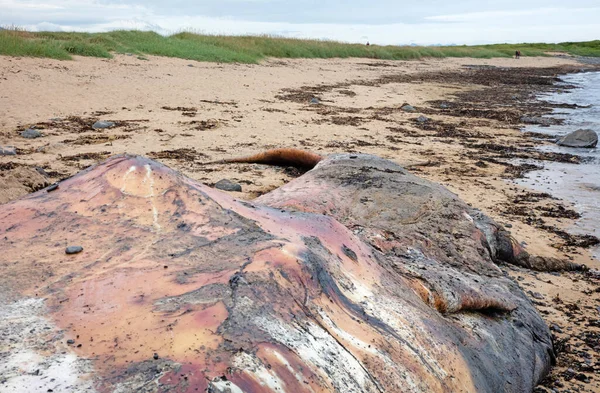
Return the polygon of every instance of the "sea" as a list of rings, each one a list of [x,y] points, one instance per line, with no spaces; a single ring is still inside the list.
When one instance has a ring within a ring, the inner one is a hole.
[[[586,149],[563,147],[554,144],[540,147],[539,150],[575,154],[584,158],[584,162],[580,164],[550,162],[538,163],[543,169],[530,172],[522,179],[517,179],[517,183],[542,192],[546,192],[558,198],[571,202],[576,210],[582,215],[568,231],[575,234],[589,234],[600,237],[600,147]],[[540,95],[538,99],[559,104],[576,104],[581,107],[573,109],[557,108],[549,117],[564,119],[564,124],[557,126],[546,127],[534,126],[528,126],[522,131],[542,133],[559,137],[578,129],[592,129],[600,135],[600,72],[589,72],[561,76],[562,83],[566,85],[575,85],[576,89],[569,89],[556,93]],[[595,247],[592,251],[594,257],[600,260],[600,247]]]

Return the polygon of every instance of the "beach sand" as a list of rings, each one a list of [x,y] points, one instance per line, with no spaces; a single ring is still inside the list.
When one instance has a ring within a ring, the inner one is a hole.
[[[332,59],[268,60],[259,65],[201,63],[184,60],[148,56],[146,61],[133,56],[117,55],[112,59],[81,58],[70,61],[0,57],[0,146],[16,146],[17,156],[0,156],[0,203],[5,203],[71,175],[111,155],[124,153],[148,155],[209,186],[224,178],[240,183],[244,191],[233,195],[249,200],[282,185],[300,173],[292,169],[240,164],[203,164],[278,147],[302,148],[322,154],[348,151],[375,154],[395,161],[423,177],[441,183],[474,206],[508,227],[531,254],[569,259],[598,270],[600,266],[581,245],[586,239],[569,237],[562,232],[573,222],[568,203],[517,186],[509,181],[528,169],[512,159],[574,160],[565,156],[540,156],[530,148],[542,142],[520,132],[522,115],[535,116],[549,112],[551,108],[532,99],[536,91],[553,88],[550,82],[553,75],[590,68],[569,58],[473,59],[431,59],[420,61],[386,61],[362,59]],[[514,277],[531,297],[557,337],[558,365],[540,390],[600,392],[600,309],[600,277],[581,272],[541,273],[505,266],[506,273]],[[36,139],[24,139],[19,133],[32,126],[44,135]],[[95,130],[90,126],[99,119],[115,122],[115,127]],[[415,113],[399,109],[405,102],[417,108]],[[319,104],[310,104],[314,96]]]

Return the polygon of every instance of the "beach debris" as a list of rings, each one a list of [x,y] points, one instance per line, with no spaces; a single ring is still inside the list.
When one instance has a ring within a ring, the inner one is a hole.
[[[0,156],[16,155],[17,154],[16,149],[14,146],[0,146]]]
[[[93,129],[102,129],[109,128],[115,126],[115,123],[110,121],[96,121],[92,126]]]
[[[411,105],[406,103],[401,106],[401,110],[402,110],[406,112],[414,112],[418,111]]]
[[[490,218],[467,205],[445,187],[416,176],[393,162],[374,156],[354,153],[325,156],[311,171],[250,202],[239,200],[184,176],[155,161],[140,156],[117,156],[61,182],[65,191],[51,195],[43,191],[0,206],[0,291],[10,297],[0,297],[0,332],[25,318],[14,312],[32,304],[37,313],[26,312],[26,325],[50,326],[19,340],[11,340],[11,353],[35,353],[48,366],[44,374],[50,380],[66,369],[72,370],[72,386],[80,386],[92,374],[99,393],[118,390],[141,391],[160,380],[162,390],[218,391],[279,392],[383,392],[418,391],[437,393],[466,390],[481,392],[530,392],[547,373],[553,360],[553,345],[549,329],[523,290],[495,264],[501,262],[520,264],[530,260],[515,240]],[[87,233],[86,253],[94,257],[68,259],[47,247],[73,237],[74,231]],[[60,338],[55,346],[48,340],[54,331],[73,338],[82,332],[95,340],[67,354],[73,367],[61,366],[65,349]],[[9,384],[27,375],[28,370],[17,369],[6,377]],[[228,368],[227,381],[219,378]]]
[[[228,179],[222,179],[217,182],[214,187],[221,190],[228,191],[241,192],[242,188],[240,184],[236,183],[233,182]]]
[[[596,132],[592,130],[588,129],[580,129],[566,135],[559,139],[556,143],[561,146],[580,148],[592,148],[597,146],[598,142],[598,136]]]
[[[29,139],[33,139],[38,138],[43,136],[43,134],[39,131],[35,129],[31,128],[27,128],[29,129],[24,130],[20,135],[25,138]]]
[[[66,248],[65,252],[70,255],[79,253],[83,251],[83,247],[79,246],[70,246]]]

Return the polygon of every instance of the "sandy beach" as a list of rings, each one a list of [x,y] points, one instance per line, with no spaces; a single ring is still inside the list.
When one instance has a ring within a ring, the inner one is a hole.
[[[242,185],[242,192],[231,194],[243,199],[252,199],[288,182],[301,173],[294,169],[241,164],[205,164],[280,147],[302,148],[324,155],[337,152],[371,153],[394,161],[422,177],[441,183],[464,200],[506,226],[530,254],[569,260],[598,272],[600,265],[587,250],[593,238],[569,235],[568,229],[577,215],[568,203],[510,182],[532,168],[515,160],[578,162],[578,156],[537,152],[533,147],[549,142],[520,131],[525,118],[533,119],[550,112],[554,106],[535,100],[535,93],[553,90],[556,75],[596,68],[565,57],[506,59],[432,59],[420,61],[385,61],[361,59],[303,60],[270,60],[258,65],[204,63],[150,56],[145,61],[134,56],[116,55],[112,60],[79,57],[72,61],[0,57],[0,146],[15,146],[17,155],[0,156],[0,203],[5,203],[70,176],[110,156],[123,153],[146,155],[210,186],[225,178]],[[562,391],[600,392],[600,276],[589,272],[540,273],[508,266],[502,267],[531,297],[556,337],[557,365],[539,392]],[[23,138],[20,133],[32,127],[43,135],[34,139]],[[111,121],[115,125],[104,129],[91,128],[96,121]],[[401,109],[406,103],[415,110]]]

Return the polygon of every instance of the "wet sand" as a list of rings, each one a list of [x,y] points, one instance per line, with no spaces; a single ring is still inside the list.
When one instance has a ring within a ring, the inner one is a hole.
[[[225,177],[242,185],[243,192],[232,194],[249,200],[280,186],[301,173],[294,169],[238,164],[221,165],[204,163],[249,154],[276,147],[298,147],[319,153],[350,152],[372,153],[395,161],[421,176],[442,183],[466,201],[507,226],[531,254],[563,258],[588,265],[592,272],[539,273],[507,266],[503,267],[530,295],[557,337],[557,366],[540,391],[600,391],[600,363],[600,274],[600,263],[591,258],[588,248],[595,238],[565,232],[577,216],[568,202],[516,185],[511,181],[536,168],[519,164],[519,160],[537,159],[543,162],[578,162],[578,156],[541,152],[534,147],[545,143],[538,135],[522,134],[523,116],[534,118],[551,112],[557,106],[534,99],[541,92],[551,92],[556,75],[593,68],[566,58],[478,59],[451,59],[403,62],[357,59],[337,60],[271,60],[258,65],[196,63],[185,60],[149,57],[147,61],[131,56],[117,56],[111,60],[82,58],[67,62],[44,59],[20,59],[0,57],[0,146],[16,146],[17,156],[0,156],[0,203],[7,202],[69,176],[109,156],[124,153],[148,155],[189,176],[210,185]],[[24,139],[19,133],[32,126],[44,135],[36,139]],[[112,128],[94,130],[92,126],[99,119],[116,123]],[[400,109],[406,103],[415,107],[415,113]]]

